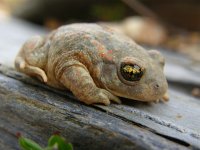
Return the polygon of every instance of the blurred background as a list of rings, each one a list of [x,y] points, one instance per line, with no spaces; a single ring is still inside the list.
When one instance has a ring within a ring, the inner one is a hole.
[[[10,47],[8,48],[5,43],[9,44],[16,43],[16,46],[13,51],[13,54],[18,51],[21,44],[30,36],[37,34],[44,34],[62,25],[77,22],[96,22],[102,25],[108,26],[120,33],[125,34],[143,46],[160,50],[165,56],[167,60],[166,70],[165,72],[169,81],[182,83],[181,86],[186,84],[185,89],[189,90],[195,96],[200,96],[200,26],[200,0],[118,0],[49,0],[0,0],[0,31],[1,35],[0,42],[0,52],[1,53],[0,59],[4,59],[6,62],[9,58],[7,51],[12,52]],[[14,37],[11,43],[7,42],[7,39]]]

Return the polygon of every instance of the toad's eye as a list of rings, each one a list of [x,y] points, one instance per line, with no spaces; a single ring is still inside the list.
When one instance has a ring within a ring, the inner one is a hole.
[[[125,63],[121,64],[120,71],[123,78],[128,81],[139,81],[141,78],[144,72],[144,69],[135,64],[123,64]]]

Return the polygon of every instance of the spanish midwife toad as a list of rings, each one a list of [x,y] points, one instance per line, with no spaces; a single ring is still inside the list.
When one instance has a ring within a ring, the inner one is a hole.
[[[38,78],[50,86],[62,89],[69,89],[81,101],[87,104],[100,103],[107,105],[112,101],[120,103],[118,96],[134,100],[149,102],[161,99],[168,100],[167,91],[168,85],[163,72],[164,62],[163,56],[157,51],[153,50],[147,51],[138,45],[131,39],[123,35],[114,32],[106,26],[100,26],[96,24],[70,24],[72,25],[63,26],[52,32],[48,35],[44,37],[38,36],[32,38],[23,45],[15,60],[15,66],[19,71]]]

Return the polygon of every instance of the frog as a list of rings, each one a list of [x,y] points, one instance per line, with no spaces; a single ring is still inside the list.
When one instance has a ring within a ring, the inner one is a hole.
[[[86,104],[96,104],[109,105],[111,102],[120,103],[122,98],[144,102],[156,102],[160,100],[165,101],[169,100],[167,89],[168,89],[168,84],[163,69],[164,71],[165,60],[162,54],[156,50],[147,50],[126,36],[118,33],[106,26],[102,26],[95,23],[76,23],[72,24],[64,25],[52,31],[48,34],[43,36],[34,36],[26,41],[22,46],[17,55],[15,61],[15,67],[18,71],[37,78],[49,86],[63,90],[70,90],[77,99]]]

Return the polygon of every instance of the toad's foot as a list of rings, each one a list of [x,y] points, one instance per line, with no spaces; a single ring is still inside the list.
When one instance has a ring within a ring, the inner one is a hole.
[[[18,56],[15,61],[15,66],[17,69],[18,70],[31,76],[35,76],[36,77],[43,82],[47,83],[45,82],[47,82],[47,78],[46,74],[43,70],[38,67],[30,66],[32,65],[27,64],[23,58]]]
[[[63,73],[62,74],[59,80],[66,88],[70,89],[75,96],[81,101],[87,104],[102,103],[100,104],[109,105],[111,100],[117,103],[121,103],[120,99],[116,96],[115,96],[106,90],[102,89],[97,87],[94,82],[87,69],[82,64],[78,63],[78,64],[67,67]]]
[[[166,92],[161,99],[158,99],[152,102],[156,103],[161,102],[159,101],[165,102],[169,101],[169,96],[168,92]]]
[[[36,77],[43,82],[47,82],[47,76],[44,70],[39,67],[36,66],[32,64],[32,65],[29,63],[30,59],[32,59],[32,62],[38,62],[37,57],[33,57],[35,58],[33,60],[31,57],[26,57],[28,53],[28,56],[32,54],[30,53],[39,50],[41,50],[40,49],[44,42],[43,38],[37,36],[35,37],[34,37],[25,43],[18,54],[15,60],[15,65],[16,69],[31,76],[35,76]],[[37,55],[38,57],[40,56],[38,55]],[[44,61],[44,58],[43,59]]]
[[[168,90],[163,96],[161,100],[165,102],[169,101],[169,97]]]
[[[115,102],[119,104],[121,103],[120,99],[109,92],[103,89],[97,88],[95,88],[91,90],[88,94],[89,95],[83,95],[85,94],[77,96],[79,99],[87,104],[100,103],[107,105],[111,104],[110,103],[110,101],[111,101]]]

